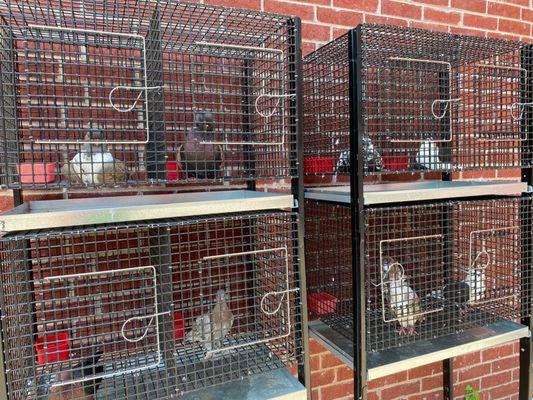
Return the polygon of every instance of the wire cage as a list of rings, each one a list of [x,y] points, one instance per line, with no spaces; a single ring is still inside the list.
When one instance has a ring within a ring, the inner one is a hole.
[[[253,214],[243,214],[137,223],[104,225],[7,234],[0,241],[2,323],[8,399],[149,399],[178,397],[194,391],[259,373],[276,370],[301,361],[301,336],[299,278],[296,268],[298,257],[295,239],[295,214],[275,211]]]
[[[453,171],[486,168],[496,169],[531,166],[531,148],[526,128],[531,122],[526,110],[530,105],[532,54],[531,45],[513,41],[456,35],[413,28],[371,24],[363,24],[305,57],[303,66],[305,169],[306,175],[341,175],[350,173],[350,132],[360,135],[365,175],[428,171]]]
[[[530,314],[527,292],[531,274],[528,267],[531,262],[531,197],[512,197],[487,200],[451,201],[413,205],[372,207],[365,210],[364,252],[366,348],[369,354],[462,332],[506,320],[514,321]],[[350,208],[344,205],[306,199],[306,268],[310,314],[353,341],[354,329]]]
[[[0,184],[12,187],[42,187],[118,186],[132,184],[238,181],[296,176],[297,106],[297,20],[284,16],[165,0],[156,1],[138,0],[129,2],[94,0],[70,0],[66,2],[23,0],[1,4],[0,53],[3,125],[0,148],[4,156],[0,165]]]

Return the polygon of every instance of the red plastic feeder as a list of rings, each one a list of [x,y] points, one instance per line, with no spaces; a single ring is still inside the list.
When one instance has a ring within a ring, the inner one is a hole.
[[[304,160],[304,172],[307,174],[317,174],[332,173],[334,170],[335,160],[331,157],[309,157]]]
[[[175,340],[182,339],[185,335],[185,323],[183,315],[179,312],[174,312],[174,336]]]
[[[41,335],[36,339],[35,346],[37,354],[37,360],[40,365],[62,361],[67,361],[70,357],[70,342],[68,333],[64,332],[60,332],[56,334],[51,334]]]
[[[336,309],[337,298],[329,294],[324,292],[316,293],[307,295],[308,303],[308,308],[312,311],[317,314],[324,314],[335,313]]]
[[[407,169],[407,156],[403,155],[398,156],[387,157],[383,157],[382,156],[384,169],[390,171],[403,171]]]
[[[178,178],[182,179],[181,165],[179,162],[175,161],[167,161],[166,164],[167,176],[167,180],[171,181],[173,180],[177,180]]]
[[[20,175],[22,183],[51,183],[56,181],[57,176],[56,171],[56,167],[55,163],[23,163],[17,166],[18,172]]]

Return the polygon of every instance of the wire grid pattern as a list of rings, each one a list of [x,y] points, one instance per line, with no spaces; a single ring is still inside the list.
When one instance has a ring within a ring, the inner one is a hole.
[[[13,67],[4,69],[2,108],[17,115],[18,122],[3,127],[1,150],[8,156],[2,164],[0,184],[12,187],[42,187],[120,186],[138,183],[213,182],[296,176],[296,53],[294,21],[288,17],[167,0],[155,2],[140,0],[131,1],[71,0],[66,2],[25,0],[16,2],[6,1],[0,8],[2,16],[0,62]]]
[[[331,325],[348,337],[353,337],[353,301],[352,250],[350,228],[351,230],[351,212],[348,206],[310,200],[306,200],[305,204],[306,214],[305,228],[306,278],[308,293],[308,308],[311,318],[317,318]]]
[[[418,29],[374,24],[362,24],[361,28],[361,60],[359,81],[362,87],[361,116],[365,175],[422,171],[451,171],[486,168],[509,168],[531,165],[530,145],[523,142],[527,139],[526,128],[529,122],[524,103],[531,81],[528,71],[531,67],[531,50],[523,43],[504,40],[464,36]],[[349,173],[349,141],[337,139],[348,135],[350,112],[349,86],[348,33],[304,58],[305,105],[306,109],[305,138],[309,174],[332,174]],[[336,116],[331,110],[340,110]]]
[[[275,212],[218,216],[205,219],[178,219],[158,222],[106,225],[9,234],[0,239],[4,352],[7,375],[8,399],[47,399],[51,398],[94,399],[145,399],[178,397],[189,392],[300,362],[301,346],[295,338],[301,328],[298,322],[299,301],[294,213]]]
[[[485,326],[501,320],[515,320],[528,314],[530,305],[524,300],[531,276],[522,269],[531,262],[531,244],[525,233],[532,228],[528,219],[531,214],[532,198],[526,197],[470,201],[449,201],[422,205],[370,208],[365,211],[365,254],[366,340],[368,351],[380,351],[406,344],[456,333],[475,327]],[[329,296],[318,297],[326,304],[316,316],[347,337],[353,337],[353,318],[352,314],[353,292],[348,274],[351,263],[350,229],[348,207],[308,200],[306,207],[308,233],[306,237],[306,253],[309,293],[324,293]],[[324,231],[323,220],[343,222],[329,230],[328,240],[312,232]]]

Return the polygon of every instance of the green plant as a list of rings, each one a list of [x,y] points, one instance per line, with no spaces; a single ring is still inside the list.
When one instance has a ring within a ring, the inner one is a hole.
[[[467,387],[466,385],[465,391],[466,393],[465,400],[480,400],[479,392],[471,387],[469,384]]]

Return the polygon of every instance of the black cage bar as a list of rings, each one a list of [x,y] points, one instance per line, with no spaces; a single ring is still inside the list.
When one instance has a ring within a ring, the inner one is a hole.
[[[188,219],[95,226],[9,234],[0,239],[2,323],[8,392],[8,399],[43,399],[56,398],[85,399],[89,390],[96,398],[139,399],[180,397],[193,391],[302,362],[301,341],[295,339],[303,331],[296,305],[301,302],[298,281],[294,215],[282,211]]]
[[[520,42],[455,35],[412,28],[365,24],[360,26],[361,55],[355,81],[361,84],[361,99],[357,106],[361,116],[364,168],[365,175],[428,171],[446,172],[486,168],[502,169],[532,166],[531,151],[522,152],[528,133],[521,129],[528,107],[523,100],[525,92],[524,80],[529,79],[522,53],[526,45]],[[304,59],[305,171],[307,175],[346,175],[356,170],[350,167],[350,116],[357,111],[349,106],[356,103],[355,92],[350,92],[350,41],[348,33],[313,52]]]
[[[66,2],[4,1],[0,8],[2,18],[0,50],[3,120],[0,149],[3,155],[0,170],[0,184],[14,188],[35,188],[97,186],[122,186],[134,184],[238,181],[296,176],[296,121],[290,117],[296,113],[296,65],[301,44],[295,40],[294,21],[291,17],[166,0],[129,2],[90,0],[70,0]]]

